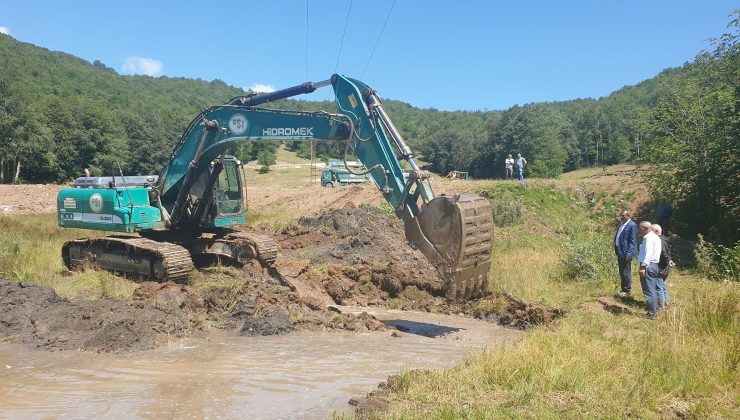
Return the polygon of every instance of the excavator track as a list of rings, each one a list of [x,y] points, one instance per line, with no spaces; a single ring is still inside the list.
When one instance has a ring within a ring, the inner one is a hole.
[[[62,250],[63,261],[70,270],[89,264],[113,271],[148,278],[159,281],[187,282],[188,276],[194,267],[188,249],[173,243],[156,241],[139,237],[110,236],[102,238],[70,240],[64,244]]]
[[[256,258],[260,263],[266,266],[274,266],[276,260],[278,255],[279,248],[277,243],[271,237],[264,235],[241,231],[237,231],[227,235],[224,239],[230,241],[232,241],[240,247],[248,246],[253,248],[257,253],[251,258]]]
[[[279,248],[276,242],[268,236],[245,231],[233,231],[221,235],[217,235],[210,238],[198,238],[194,240],[182,243],[190,252],[194,259],[203,256],[215,257],[220,259],[224,259],[236,264],[243,264],[250,260],[256,260],[266,267],[273,267],[277,257]]]
[[[404,220],[406,236],[410,243],[420,250],[433,264],[446,283],[446,297],[451,300],[476,298],[487,293],[493,235],[493,219],[490,204],[487,199],[476,195],[464,194],[456,196],[439,196],[428,203],[416,217]]]

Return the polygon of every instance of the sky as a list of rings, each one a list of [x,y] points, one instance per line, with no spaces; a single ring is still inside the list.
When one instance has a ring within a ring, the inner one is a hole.
[[[335,72],[358,79],[373,87],[382,97],[404,101],[417,107],[445,110],[495,110],[528,103],[605,96],[618,89],[651,78],[665,68],[681,66],[703,49],[712,49],[707,39],[727,32],[728,17],[740,2],[723,0],[577,1],[297,0],[253,1],[71,1],[4,1],[0,13],[0,31],[22,41],[52,50],[67,52],[89,61],[99,60],[120,73],[221,80],[233,86],[265,91],[290,87],[304,82],[326,80]],[[330,87],[301,99],[313,100],[332,99]]]

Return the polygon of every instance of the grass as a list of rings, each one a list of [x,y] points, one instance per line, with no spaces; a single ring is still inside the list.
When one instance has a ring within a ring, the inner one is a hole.
[[[451,369],[433,371],[405,378],[404,386],[391,394],[387,410],[376,415],[381,418],[589,418],[654,417],[737,418],[740,414],[740,284],[708,281],[687,270],[676,270],[669,279],[672,307],[654,322],[632,315],[614,315],[591,303],[617,291],[617,269],[610,248],[613,216],[620,206],[637,204],[642,196],[639,188],[623,179],[633,173],[633,167],[585,170],[558,181],[530,180],[525,190],[506,182],[477,183],[468,187],[471,191],[486,190],[491,200],[511,200],[524,208],[523,216],[513,225],[496,228],[491,275],[491,288],[529,301],[566,308],[568,315],[552,325],[535,327],[521,342],[507,346],[494,346]],[[581,256],[586,261],[576,267],[596,267],[588,280],[566,277],[567,260]],[[639,297],[634,311],[642,313],[642,301]],[[593,250],[594,255],[585,255],[583,250]]]
[[[418,377],[404,390],[394,395],[391,408],[383,417],[394,418],[491,418],[512,417],[541,418],[642,417],[732,417],[737,415],[740,402],[738,396],[740,344],[737,333],[740,329],[737,307],[740,302],[738,290],[682,275],[680,281],[687,286],[673,288],[675,305],[668,314],[654,323],[631,316],[618,316],[581,309],[573,311],[553,328],[538,327],[523,340],[511,347],[494,347],[483,353],[469,358],[462,364],[449,370],[432,372]]]
[[[55,214],[40,214],[38,215],[10,215],[0,216],[0,275],[19,281],[26,281],[53,288],[59,296],[69,299],[77,298],[94,299],[112,297],[124,300],[130,299],[136,283],[103,271],[91,269],[76,273],[68,273],[62,262],[61,255],[61,247],[65,241],[81,237],[102,236],[106,232],[58,228]]]

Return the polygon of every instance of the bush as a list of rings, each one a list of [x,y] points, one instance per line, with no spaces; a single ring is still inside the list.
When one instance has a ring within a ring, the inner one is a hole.
[[[510,199],[503,198],[493,199],[491,204],[493,213],[493,219],[496,226],[503,227],[512,225],[517,222],[520,217],[521,217],[522,211],[521,207],[516,203]]]
[[[705,241],[703,235],[698,234],[698,242],[694,250],[694,255],[696,260],[698,272],[703,276],[709,279],[719,281],[740,281],[740,242],[736,243],[734,247],[727,247],[720,245],[715,245],[710,242]]]
[[[266,173],[270,171],[269,166],[276,163],[276,157],[274,153],[269,150],[263,150],[258,153],[257,158],[258,162],[261,166],[258,173]]]
[[[611,242],[603,237],[593,236],[582,238],[574,239],[566,245],[567,251],[562,263],[565,279],[574,281],[585,282],[599,281],[608,279],[616,272],[615,263]]]

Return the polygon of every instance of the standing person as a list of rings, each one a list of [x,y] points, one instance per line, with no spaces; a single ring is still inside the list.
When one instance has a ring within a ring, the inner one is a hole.
[[[658,291],[659,309],[666,309],[669,305],[669,297],[666,284],[667,278],[675,264],[673,260],[672,261],[670,246],[667,238],[662,235],[662,227],[658,224],[653,224],[651,228],[661,241],[661,249],[660,258],[658,263],[659,275],[661,279],[658,283]]]
[[[657,224],[661,225],[662,229],[664,229],[667,236],[670,229],[669,227],[670,219],[673,210],[671,205],[667,201],[663,196],[659,201],[656,207]]]
[[[513,178],[513,167],[515,162],[511,154],[508,154],[507,158],[505,160],[505,179],[508,180],[512,180]]]
[[[524,184],[523,169],[527,164],[527,160],[523,157],[521,153],[517,153],[517,158],[515,162],[517,177],[519,181],[523,186]]]
[[[639,254],[639,260],[640,266],[639,270],[641,285],[646,302],[647,312],[644,316],[649,319],[653,319],[657,316],[658,302],[658,283],[661,279],[659,273],[658,263],[660,259],[661,247],[661,243],[659,238],[652,230],[652,224],[648,221],[642,221],[639,226],[640,233],[644,235],[641,244]]]
[[[632,280],[631,275],[631,262],[633,258],[637,256],[637,225],[631,220],[632,212],[624,209],[620,214],[620,224],[615,237],[615,245],[614,249],[617,257],[618,264],[621,281],[621,289],[617,296],[625,298],[630,297]]]

